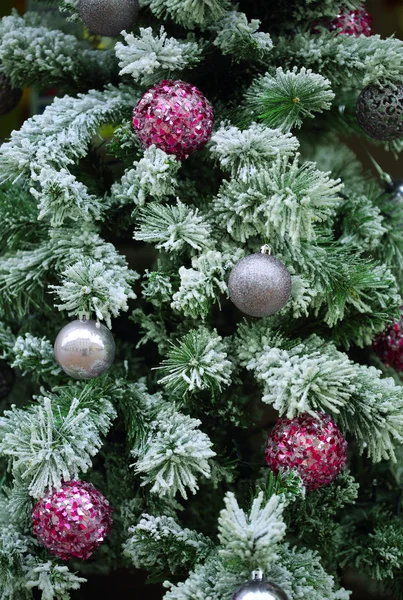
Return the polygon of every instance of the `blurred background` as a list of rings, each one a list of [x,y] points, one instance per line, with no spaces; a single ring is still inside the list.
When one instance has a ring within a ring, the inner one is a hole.
[[[128,572],[121,569],[110,576],[106,577],[100,575],[88,577],[88,583],[80,590],[74,594],[74,600],[93,600],[111,595],[119,599],[132,598],[151,600],[161,600],[164,593],[160,585],[145,585],[146,574],[141,572]],[[52,102],[55,90],[41,90],[37,91],[25,90],[21,102],[15,110],[5,116],[0,117],[0,142],[8,138],[12,130],[19,128],[25,119],[34,114],[42,112],[48,104]],[[403,0],[367,0],[367,7],[373,18],[373,31],[384,36],[395,34],[398,38],[403,39]],[[358,574],[347,569],[342,583],[349,589],[354,590],[350,600],[393,600],[391,596],[383,596],[367,581],[361,580]],[[403,179],[403,156],[396,160],[390,153],[386,153],[382,149],[371,146],[371,154],[385,172],[389,172],[395,179]],[[26,10],[39,7],[35,0],[0,0],[0,17],[9,14],[13,7],[21,13]],[[373,168],[364,147],[352,141],[351,145],[362,161],[369,168]]]

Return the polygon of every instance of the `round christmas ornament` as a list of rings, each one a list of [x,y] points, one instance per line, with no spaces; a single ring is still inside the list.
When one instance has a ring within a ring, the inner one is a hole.
[[[263,573],[260,569],[252,573],[252,579],[238,588],[232,596],[232,600],[288,600],[287,594],[278,586],[274,583],[264,579]]]
[[[339,429],[329,415],[321,413],[316,418],[306,413],[293,419],[283,418],[279,419],[268,439],[265,454],[266,462],[275,475],[284,470],[296,470],[300,476],[307,490],[314,490],[326,485],[335,479],[342,469],[346,461],[347,443]]]
[[[357,36],[363,35],[367,37],[372,36],[372,17],[365,8],[349,11],[348,10],[342,11],[328,24],[328,29],[331,31],[339,30],[340,34],[352,35]]]
[[[230,274],[228,285],[230,299],[238,309],[250,316],[263,317],[271,315],[279,311],[288,301],[291,294],[292,281],[289,271],[281,261],[270,255],[262,253],[256,253],[240,260],[233,268]]]
[[[102,324],[93,320],[87,320],[83,319],[74,321],[65,326],[59,333],[55,341],[54,350],[56,360],[65,373],[74,378],[79,379],[91,379],[99,376],[109,369],[113,362],[115,357],[115,344],[114,339],[109,329]]]
[[[14,373],[11,367],[4,361],[0,361],[0,399],[4,398],[9,395],[13,387],[14,381]]]
[[[138,15],[139,9],[139,5],[138,0],[79,0],[79,10],[80,18],[89,30],[95,34],[105,36],[117,36],[124,30],[130,31]]]
[[[64,483],[59,490],[52,492],[47,492],[42,499],[38,501],[32,512],[33,533],[44,546],[54,555],[64,560],[75,557],[86,561],[103,541],[110,531],[112,523],[112,509],[108,501],[92,484],[79,481],[69,481]]]
[[[380,360],[388,367],[393,367],[398,372],[403,372],[403,315],[399,322],[392,323],[386,327],[384,331],[376,336],[373,344],[373,348]]]
[[[360,94],[357,102],[356,111],[357,119],[361,127],[368,135],[377,140],[386,141],[394,140],[403,137],[403,86],[397,86],[395,90],[390,86],[386,86],[382,88],[375,85],[368,85]]]
[[[212,106],[197,87],[182,81],[163,80],[157,84],[144,94],[136,106],[133,113],[133,126],[145,150],[153,144],[169,154],[175,155],[177,159],[183,160],[204,146],[211,136],[214,122],[214,114]]]
[[[0,73],[0,116],[6,114],[14,109],[18,104],[22,96],[22,90],[16,88],[12,88],[8,80],[3,73]]]

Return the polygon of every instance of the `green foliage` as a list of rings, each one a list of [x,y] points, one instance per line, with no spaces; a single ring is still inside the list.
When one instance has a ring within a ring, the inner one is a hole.
[[[313,118],[315,113],[330,109],[334,94],[330,87],[330,81],[321,75],[314,73],[310,69],[294,67],[292,71],[285,71],[279,66],[274,76],[269,72],[263,76],[256,79],[245,95],[243,120],[251,119],[262,123],[271,128],[278,128],[285,132],[289,131],[294,127],[301,127],[303,120],[307,118]]]
[[[247,16],[243,13],[236,11],[229,11],[216,27],[218,31],[214,43],[215,46],[219,47],[224,55],[228,54],[232,56],[234,61],[238,62],[242,60],[265,60],[273,45],[270,35],[264,32],[259,32],[260,21],[257,19],[253,19],[249,22]]]
[[[162,25],[158,35],[154,35],[152,28],[140,28],[140,36],[135,36],[130,33],[123,33],[126,45],[118,41],[114,49],[119,60],[120,75],[131,75],[134,80],[146,85],[151,85],[156,82],[166,78],[176,79],[175,74],[186,68],[193,68],[201,59],[201,49],[195,41],[179,41],[173,37],[169,38]]]
[[[176,206],[162,205],[156,202],[150,203],[139,212],[137,219],[139,227],[133,236],[136,240],[155,243],[157,249],[161,249],[167,252],[178,252],[183,250],[188,247],[199,251],[203,249],[211,243],[209,239],[210,235],[211,227],[199,213],[199,209],[193,209],[184,204],[178,198]]]
[[[144,4],[149,5],[151,10],[157,18],[163,18],[170,17],[179,24],[187,28],[192,28],[195,26],[205,26],[217,20],[222,17],[229,4],[229,0],[143,0]]]
[[[163,385],[169,390],[180,396],[206,389],[213,393],[230,384],[231,380],[231,363],[227,358],[227,353],[221,337],[215,331],[211,331],[204,327],[192,330],[180,339],[176,344],[172,342],[168,356],[162,363],[160,370],[163,376],[159,381]]]

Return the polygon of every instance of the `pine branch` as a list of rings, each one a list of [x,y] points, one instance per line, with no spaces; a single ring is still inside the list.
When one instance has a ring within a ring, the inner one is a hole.
[[[284,132],[288,132],[294,127],[300,128],[305,118],[314,118],[314,113],[320,113],[330,109],[332,101],[335,96],[331,89],[329,80],[322,76],[303,66],[299,69],[295,66],[292,71],[285,71],[280,67],[276,69],[275,75],[268,73],[261,77],[256,79],[245,95],[244,108],[241,112],[240,120],[244,123],[248,123],[252,120],[260,122],[273,129],[279,128]],[[316,71],[323,73],[320,69]]]
[[[130,535],[124,545],[124,553],[136,568],[152,569],[156,575],[163,573],[167,568],[172,575],[184,569],[190,569],[198,562],[205,560],[213,548],[212,542],[204,536],[187,528],[182,528],[173,518],[162,515],[155,517],[147,514],[143,514],[137,525],[130,527],[128,531]]]
[[[123,206],[127,204],[142,207],[149,196],[160,201],[163,197],[175,194],[178,183],[175,176],[181,164],[174,157],[151,145],[144,153],[144,157],[134,163],[133,168],[126,170],[120,182],[113,184],[111,191],[111,203]]]
[[[30,373],[35,380],[42,380],[52,382],[60,375],[61,370],[57,364],[54,355],[53,346],[49,340],[45,337],[39,338],[32,336],[29,332],[22,336],[18,336],[13,346],[7,354],[8,359],[11,360],[11,367],[20,369],[23,375]]]
[[[278,158],[269,169],[259,171],[245,181],[232,180],[224,182],[212,206],[217,224],[225,225],[228,232],[235,240],[245,242],[249,237],[257,236],[275,246],[277,237],[279,246],[282,239],[289,238],[292,245],[298,247],[301,238],[311,241],[315,238],[315,224],[329,221],[335,214],[336,208],[342,203],[338,193],[342,187],[340,182],[329,178],[329,174],[318,171],[313,163],[305,163],[300,167],[297,155],[292,161],[287,158]]]
[[[272,48],[273,44],[270,35],[264,32],[259,32],[260,21],[257,19],[253,19],[249,22],[247,17],[244,13],[236,11],[229,11],[221,21],[213,26],[217,31],[217,35],[214,41],[214,45],[221,49],[223,55],[231,55],[236,63],[242,60],[264,60]]]
[[[264,126],[253,123],[249,128],[243,131],[234,126],[224,124],[212,135],[210,145],[210,152],[219,162],[222,169],[231,173],[231,178],[237,178],[243,181],[247,181],[261,171],[268,168],[279,156],[288,157],[295,153],[299,146],[298,140],[289,133],[284,133],[276,129],[270,129]]]
[[[113,80],[117,74],[117,64],[112,51],[103,51],[91,49],[89,45],[83,42],[79,42],[76,37],[57,30],[52,30],[44,26],[30,26],[30,16],[19,17],[16,13],[10,16],[3,17],[0,23],[0,60],[5,73],[10,79],[14,87],[34,87],[45,88],[60,85],[70,88],[89,88],[99,86],[102,82]]]
[[[161,407],[153,421],[149,423],[148,430],[141,447],[134,448],[132,453],[137,459],[135,465],[135,472],[142,475],[142,485],[152,485],[150,493],[173,497],[179,492],[183,498],[187,498],[187,487],[194,495],[198,489],[197,476],[209,478],[211,473],[209,460],[216,455],[211,448],[212,444],[207,435],[199,430],[200,421],[176,412],[174,404],[161,405]]]
[[[119,60],[120,75],[131,75],[135,81],[145,86],[150,86],[163,79],[171,78],[175,79],[182,70],[195,67],[201,60],[202,50],[195,41],[179,41],[171,36],[169,39],[162,25],[158,34],[154,35],[152,28],[141,28],[138,36],[124,32],[123,36],[126,43],[118,42],[115,47],[116,56]]]
[[[49,286],[60,299],[61,303],[55,306],[60,310],[66,310],[70,316],[95,313],[98,319],[105,320],[108,327],[112,327],[111,319],[118,316],[121,311],[126,312],[129,308],[128,303],[129,299],[135,299],[136,295],[131,288],[134,283],[139,277],[137,273],[128,269],[126,265],[115,264],[111,267],[98,260],[88,257],[70,266],[61,274],[62,284]]]
[[[172,343],[167,357],[159,368],[164,376],[158,381],[175,395],[181,396],[201,390],[208,389],[212,394],[225,386],[229,385],[231,381],[231,363],[227,358],[227,354],[221,337],[217,335],[216,331],[211,331],[206,328],[202,327],[187,334],[176,344]]]
[[[189,247],[195,250],[203,250],[211,244],[210,239],[211,227],[199,213],[198,209],[192,209],[177,199],[176,206],[162,205],[156,202],[151,203],[139,211],[138,218],[138,228],[135,232],[134,238],[139,241],[155,243],[157,249],[169,252],[180,252]]]
[[[187,28],[191,29],[196,26],[205,26],[222,18],[226,10],[229,6],[229,0],[143,0],[143,4],[149,6],[151,10],[158,19],[170,17],[177,23]]]

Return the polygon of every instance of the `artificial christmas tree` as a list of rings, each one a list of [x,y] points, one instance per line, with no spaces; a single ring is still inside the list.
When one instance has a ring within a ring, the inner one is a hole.
[[[120,3],[127,28],[114,38],[95,36],[85,28],[84,1],[52,0],[57,12],[11,14],[0,21],[0,70],[13,89],[54,87],[58,94],[43,114],[31,116],[0,148],[0,343],[2,358],[15,373],[15,383],[0,418],[0,599],[69,599],[94,573],[115,578],[121,569],[148,569],[164,600],[227,600],[252,594],[269,598],[347,600],[345,566],[360,574],[377,593],[403,594],[403,523],[399,512],[403,453],[403,390],[399,373],[378,360],[371,344],[401,315],[403,271],[403,205],[384,188],[389,177],[369,174],[344,142],[348,134],[397,154],[403,149],[399,106],[391,116],[364,104],[356,114],[357,101],[366,89],[387,90],[394,108],[403,77],[403,42],[331,26],[343,15],[366,15],[359,0],[240,0],[145,0]],[[362,132],[363,114],[376,129],[376,141]],[[376,503],[372,489],[375,478],[379,492]],[[77,332],[86,314],[86,333]],[[113,6],[101,1],[103,16]],[[263,245],[271,254],[254,254]],[[251,582],[251,571],[263,574]]]

